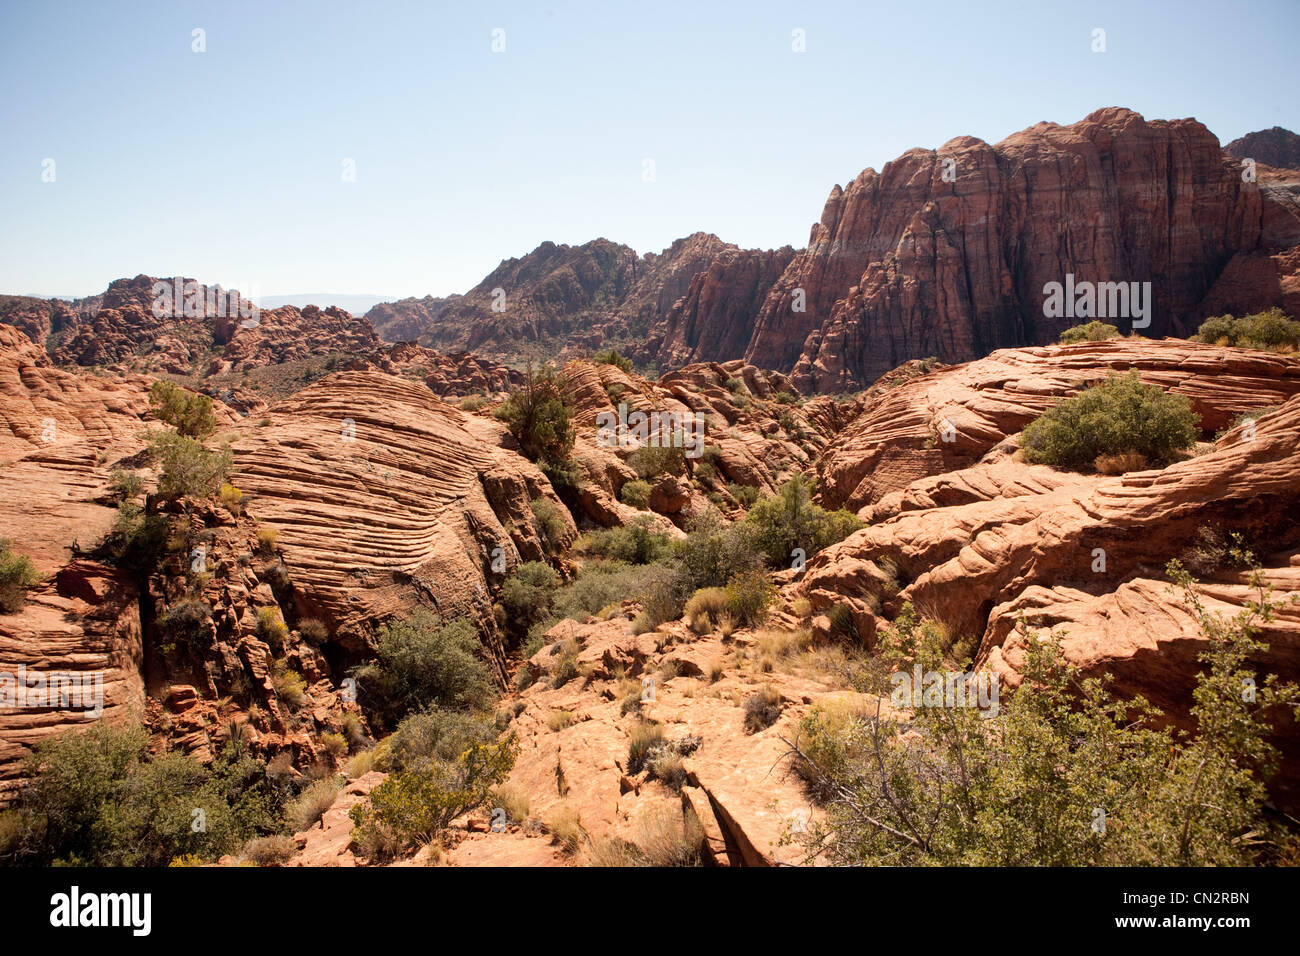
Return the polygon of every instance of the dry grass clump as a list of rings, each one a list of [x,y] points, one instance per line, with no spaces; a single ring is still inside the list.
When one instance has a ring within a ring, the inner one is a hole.
[[[744,727],[747,733],[756,733],[772,725],[780,716],[782,709],[782,699],[780,693],[770,685],[764,685],[758,692],[745,699],[744,705],[745,715]]]
[[[586,836],[585,830],[582,826],[579,815],[576,810],[566,803],[560,803],[555,806],[546,820],[546,827],[555,842],[567,853],[576,853],[581,846]]]
[[[1094,467],[1099,474],[1106,475],[1117,475],[1132,471],[1140,471],[1148,468],[1148,462],[1145,456],[1135,451],[1126,451],[1114,454],[1099,454],[1094,461]]]

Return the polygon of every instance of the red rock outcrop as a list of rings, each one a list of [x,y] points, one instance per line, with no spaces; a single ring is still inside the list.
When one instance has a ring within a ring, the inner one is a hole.
[[[863,413],[837,436],[817,463],[824,502],[860,510],[924,477],[949,473],[973,464],[1062,398],[1121,370],[1136,369],[1145,381],[1189,397],[1207,433],[1220,431],[1244,411],[1278,405],[1300,392],[1300,361],[1285,356],[1176,340],[1155,341],[1127,338],[1075,345],[1001,350],[982,360],[912,378],[865,399]]]
[[[1224,152],[1238,160],[1253,159],[1258,163],[1273,167],[1300,170],[1300,135],[1281,127],[1276,126],[1269,129],[1253,132],[1230,142],[1223,147]]]
[[[1044,317],[1044,284],[1066,280],[1152,282],[1151,335],[1186,332],[1209,288],[1232,255],[1259,246],[1263,213],[1260,190],[1243,181],[1210,132],[1194,120],[1148,121],[1129,110],[1108,107],[1068,127],[1042,122],[993,146],[968,136],[951,140],[937,150],[911,150],[879,172],[867,170],[843,190],[835,187],[808,245],[767,297],[745,358],[754,364],[793,371],[796,384],[817,391],[870,381],[907,359],[933,355],[946,362],[973,359],[1000,347],[1047,343],[1077,319]],[[791,310],[797,289],[806,294],[807,312]]]
[[[828,456],[829,468],[860,461],[826,486],[864,509],[873,524],[811,559],[797,590],[811,601],[814,616],[845,605],[866,641],[909,600],[921,613],[942,620],[952,634],[978,640],[977,664],[986,663],[1014,687],[1026,638],[1015,628],[1022,611],[1033,631],[1062,627],[1067,658],[1095,673],[1110,673],[1121,693],[1142,694],[1185,724],[1198,654],[1206,640],[1162,573],[1166,562],[1195,548],[1205,528],[1242,533],[1263,560],[1282,609],[1263,632],[1272,647],[1262,662],[1288,680],[1300,675],[1300,616],[1286,600],[1300,587],[1295,552],[1300,542],[1300,395],[1296,359],[1175,342],[1141,344],[1121,340],[1089,346],[1007,351],[900,386],[853,427],[854,434]],[[1027,465],[1013,458],[1016,432],[1068,386],[1065,372],[1099,374],[1132,348],[1126,359],[1148,379],[1185,394],[1215,423],[1246,407],[1282,406],[1223,435],[1211,449],[1162,469],[1108,477]],[[1240,610],[1251,595],[1241,574],[1224,570],[1199,587],[1212,611]],[[1300,738],[1286,725],[1280,738],[1287,767],[1275,790],[1291,806],[1300,795]],[[918,448],[915,441],[941,418],[957,423],[955,452]],[[987,372],[989,387],[958,396],[952,385],[961,378],[970,383]],[[912,471],[901,464],[919,458]]]

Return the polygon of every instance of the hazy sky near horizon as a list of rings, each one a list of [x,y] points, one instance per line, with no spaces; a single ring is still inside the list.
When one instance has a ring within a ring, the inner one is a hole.
[[[502,3],[107,0],[0,2],[0,292],[88,296],[119,276],[184,275],[264,295],[322,292],[400,296],[465,292],[506,258],[521,256],[545,240],[575,245],[603,235],[645,253],[701,229],[746,247],[803,246],[831,188],[914,147],[934,148],[960,134],[996,141],[1041,120],[1070,124],[1102,106],[1126,105],[1150,119],[1195,117],[1226,141],[1274,125],[1300,129],[1300,1],[940,2],[562,2]],[[1106,30],[1106,52],[1092,53],[1092,30]],[[495,29],[504,30],[505,52],[492,52]],[[195,28],[204,30],[205,52],[193,52]],[[804,30],[806,51],[792,50],[795,29]],[[346,160],[354,162],[355,182],[344,181]],[[53,158],[54,182],[42,180]]]

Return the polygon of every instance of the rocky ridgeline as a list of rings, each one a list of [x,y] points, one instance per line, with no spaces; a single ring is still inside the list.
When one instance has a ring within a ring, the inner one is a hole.
[[[860,389],[908,360],[934,357],[948,364],[980,358],[997,349],[1052,343],[1075,318],[1045,316],[1043,288],[1070,275],[1085,282],[1151,283],[1147,336],[1188,335],[1207,316],[1280,307],[1300,315],[1300,173],[1295,134],[1273,129],[1221,147],[1216,137],[1196,120],[1148,121],[1130,109],[1104,108],[1073,124],[1038,123],[995,144],[962,135],[935,149],[915,149],[832,190],[803,250],[744,250],[701,232],[681,240],[656,257],[602,239],[575,247],[546,243],[522,258],[508,260],[466,295],[452,300],[414,299],[374,307],[373,322],[442,349],[470,349],[495,360],[576,355],[613,344],[641,363],[672,370],[691,363],[738,360],[788,374],[805,394]],[[1257,164],[1248,177],[1243,161],[1252,151]],[[1126,332],[1135,316],[1131,311],[1117,320]]]

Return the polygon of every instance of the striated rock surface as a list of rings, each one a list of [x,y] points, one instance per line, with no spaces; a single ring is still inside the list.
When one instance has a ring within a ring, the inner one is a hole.
[[[360,651],[374,623],[423,603],[447,614],[466,614],[478,621],[501,663],[488,587],[495,549],[500,548],[509,573],[521,560],[542,560],[545,555],[530,501],[546,497],[567,515],[540,470],[501,445],[506,434],[500,423],[467,415],[433,395],[426,386],[377,372],[343,372],[326,378],[269,409],[267,425],[246,420],[238,429],[232,480],[252,498],[248,510],[258,521],[280,530],[279,546],[294,586],[300,613],[325,620],[341,641]]]
[[[863,413],[838,435],[817,463],[823,500],[830,505],[862,509],[924,477],[949,473],[973,464],[1061,399],[1113,373],[1136,368],[1143,380],[1188,397],[1208,434],[1222,430],[1244,411],[1278,405],[1300,392],[1300,361],[1286,356],[1175,340],[1155,341],[1127,338],[1100,342],[998,351],[982,360],[909,379],[888,379],[866,396]]]
[[[1300,392],[1295,387],[1296,360],[1173,342],[1142,345],[1128,358],[1148,379],[1189,395],[1204,415],[1230,416],[1237,408],[1281,405],[1253,424],[1228,429],[1210,449],[1164,468],[1109,477],[1026,465],[1014,459],[1015,434],[1032,416],[1030,405],[1056,399],[1043,386],[1065,371],[1059,361],[1083,372],[1085,353],[1071,347],[1005,352],[898,387],[891,416],[865,426],[875,410],[868,408],[849,441],[833,450],[827,461],[872,460],[874,473],[859,481],[847,470],[839,489],[873,524],[811,559],[799,587],[817,616],[844,605],[864,640],[909,601],[920,613],[941,620],[956,638],[973,638],[977,664],[990,666],[1014,687],[1027,638],[1017,627],[1022,612],[1031,631],[1060,628],[1067,657],[1092,673],[1112,674],[1121,693],[1144,695],[1185,726],[1203,636],[1162,572],[1167,561],[1199,549],[1204,531],[1242,533],[1263,563],[1281,609],[1262,634],[1271,647],[1261,662],[1287,680],[1300,676],[1300,617],[1288,599],[1300,591],[1296,550],[1300,542]],[[923,456],[918,475],[896,466],[939,408],[970,437],[966,449]],[[1211,610],[1235,614],[1252,595],[1242,574],[1225,565],[1202,570],[1201,592]],[[1278,798],[1293,807],[1300,796],[1300,736],[1286,723],[1278,729],[1287,769],[1275,787]],[[960,399],[949,386],[1003,365],[990,395],[980,388]],[[1132,343],[1094,343],[1089,358],[1101,372]],[[1011,372],[1038,362],[1048,381]],[[927,406],[916,401],[924,393],[940,400]],[[1178,360],[1163,365],[1151,353]]]

